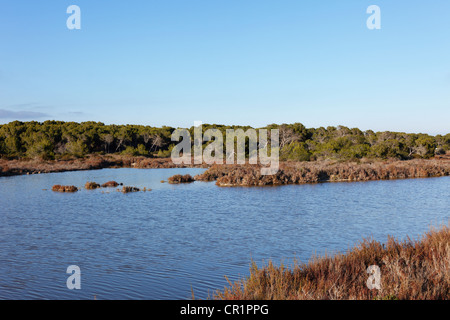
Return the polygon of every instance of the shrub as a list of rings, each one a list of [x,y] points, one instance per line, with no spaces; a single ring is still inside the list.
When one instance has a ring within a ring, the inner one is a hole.
[[[167,158],[171,157],[172,150],[174,147],[173,143],[172,145],[170,145],[168,149],[164,150],[159,150],[156,156],[159,158]]]
[[[309,152],[308,147],[305,142],[298,142],[296,141],[282,148],[280,158],[282,160],[306,161],[309,161],[311,157],[311,153]]]
[[[436,145],[434,138],[430,136],[426,135],[421,135],[416,141],[417,148],[417,152],[421,157],[425,158],[429,158],[433,156],[434,156]]]
[[[109,181],[101,185],[102,188],[116,187],[119,186],[119,185],[120,184],[115,181]]]
[[[138,154],[138,155],[147,156],[149,155],[149,152],[143,144],[139,144],[136,150]]]
[[[85,156],[84,155],[88,152],[88,149],[85,143],[81,140],[76,140],[78,141],[69,141],[66,145],[66,149],[68,153],[80,158]]]
[[[435,155],[445,155],[446,153],[445,149],[441,148],[443,147],[439,147],[435,149]]]
[[[55,185],[52,187],[52,191],[57,192],[69,193],[73,193],[78,191],[78,188],[74,186],[69,186]]]
[[[128,186],[123,186],[122,191],[123,193],[138,192],[140,191],[140,189],[136,187]]]
[[[136,156],[140,154],[139,153],[135,148],[131,146],[127,146],[125,150],[123,151],[122,152],[123,156],[124,155]]]
[[[85,188],[89,190],[93,190],[101,187],[100,186],[100,185],[94,182],[88,182],[85,184]]]
[[[53,146],[50,141],[44,138],[38,142],[36,142],[29,147],[26,152],[26,154],[28,157],[33,159],[48,160],[54,159],[55,156],[53,152]]]
[[[180,175],[178,174],[168,178],[168,182],[172,184],[186,183],[190,183],[195,181],[193,177],[192,176],[188,174],[184,175]]]

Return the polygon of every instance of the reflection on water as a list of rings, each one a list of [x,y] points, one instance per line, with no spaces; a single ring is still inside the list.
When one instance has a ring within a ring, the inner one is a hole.
[[[221,289],[227,284],[224,275],[234,280],[247,275],[251,258],[260,265],[269,259],[291,263],[295,257],[305,262],[315,253],[344,251],[365,237],[371,237],[384,242],[389,234],[403,239],[406,235],[415,237],[428,230],[431,225],[448,223],[450,202],[449,177],[424,179],[343,183],[254,188],[219,188],[213,183],[196,182],[192,184],[172,185],[160,182],[175,174],[198,174],[205,169],[106,169],[100,170],[0,178],[0,299],[93,299],[94,295],[99,299],[189,299],[193,288],[196,298],[205,298],[216,289]],[[82,186],[88,181],[102,183],[113,180],[142,188],[152,188],[151,192],[123,194],[112,189],[82,190],[74,194],[62,194],[49,191],[54,184]],[[81,290],[71,291],[66,288],[66,267],[77,264],[81,269]]]

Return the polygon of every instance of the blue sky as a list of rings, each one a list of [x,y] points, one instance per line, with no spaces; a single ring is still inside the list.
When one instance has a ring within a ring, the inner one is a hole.
[[[300,122],[309,127],[337,125],[367,129],[441,134],[450,132],[450,0],[423,1],[347,0],[343,1],[255,0],[150,0],[142,1],[48,0],[44,1],[0,0],[0,123],[18,120],[100,121],[106,123],[191,127],[196,119],[208,123],[250,125],[258,127],[273,123],[287,123]],[[66,8],[73,3],[81,8],[81,30],[68,30]],[[381,30],[368,30],[366,8],[373,3],[381,8]]]

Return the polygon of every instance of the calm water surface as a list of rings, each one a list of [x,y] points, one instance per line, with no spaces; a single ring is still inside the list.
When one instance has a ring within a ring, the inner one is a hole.
[[[450,216],[450,177],[423,179],[305,185],[257,188],[219,188],[213,183],[198,182],[182,185],[170,185],[159,182],[177,173],[195,175],[204,169],[107,169],[95,171],[72,172],[0,178],[0,299],[93,299],[95,295],[99,299],[188,299],[193,288],[196,298],[205,298],[216,289],[222,289],[226,284],[225,275],[234,281],[248,274],[251,258],[260,265],[269,259],[290,264],[294,258],[306,261],[315,253],[320,254],[346,250],[366,236],[384,242],[389,234],[401,239],[409,235],[416,238],[430,227],[448,223]],[[132,186],[152,188],[151,192],[126,194],[106,189],[90,191],[84,189],[74,194],[60,194],[49,191],[54,184],[75,185],[81,188],[88,180],[103,183],[112,179]],[[81,290],[68,290],[66,285],[68,265],[78,265],[81,269]]]

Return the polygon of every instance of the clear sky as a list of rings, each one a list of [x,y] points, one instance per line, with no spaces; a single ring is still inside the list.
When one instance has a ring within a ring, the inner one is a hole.
[[[442,134],[450,131],[450,1],[380,0],[326,0],[143,0],[115,1],[85,0],[0,0],[0,123],[18,120],[100,121],[106,123],[191,127],[196,119],[208,123],[249,125],[260,127],[272,123],[302,123],[308,127],[339,125],[368,129]],[[370,30],[366,27],[367,7],[373,3],[381,8],[381,30]],[[69,30],[66,25],[68,6],[73,4],[81,7],[81,30]]]

